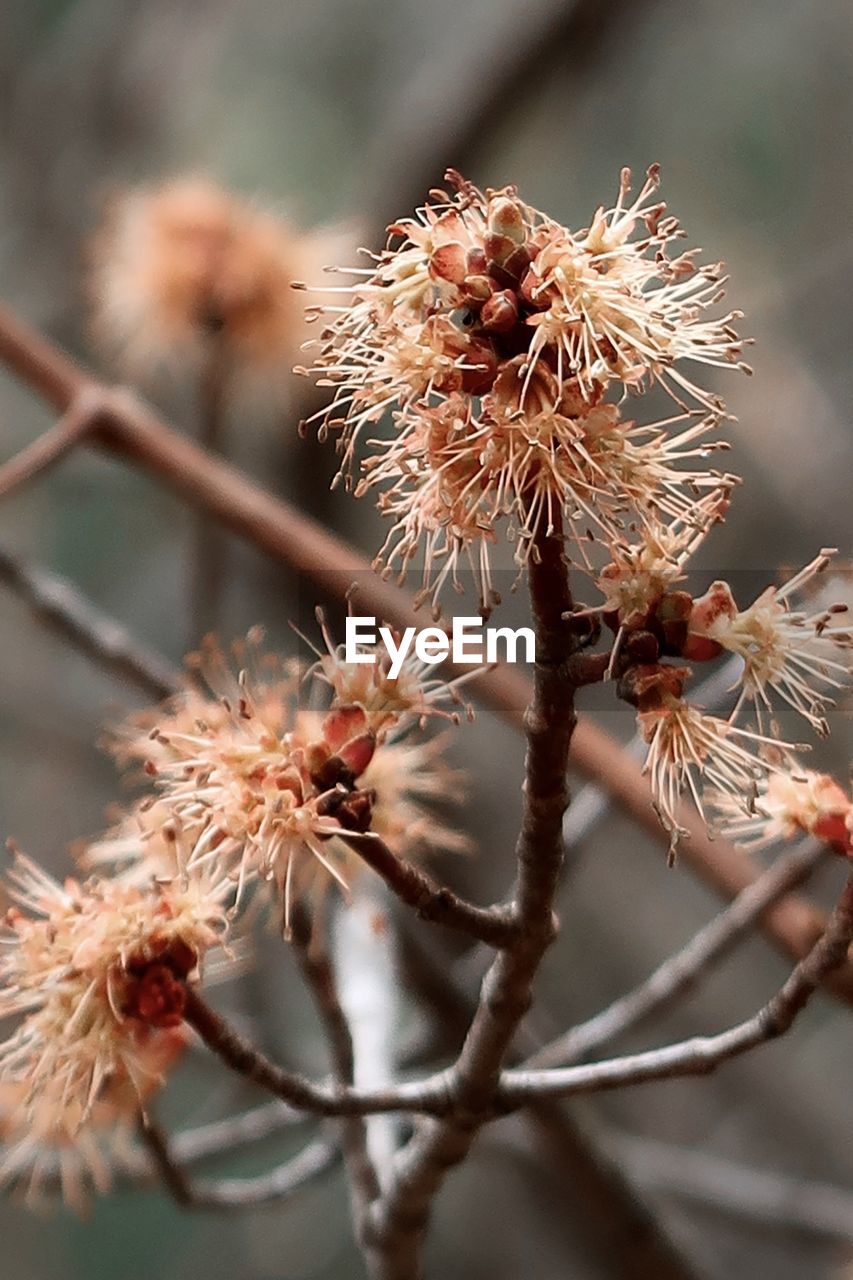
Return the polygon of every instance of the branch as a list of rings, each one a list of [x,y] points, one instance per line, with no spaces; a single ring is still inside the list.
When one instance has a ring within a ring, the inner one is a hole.
[[[853,1242],[853,1196],[847,1189],[765,1170],[751,1168],[702,1150],[692,1149],[626,1134],[608,1136],[607,1143],[617,1158],[626,1163],[632,1177],[648,1192],[672,1195],[692,1200],[722,1212],[772,1226],[787,1232],[795,1230]]]
[[[350,1087],[354,1084],[354,1056],[350,1028],[338,996],[336,978],[331,961],[315,935],[310,917],[304,907],[298,905],[292,916],[292,938],[301,971],[325,1030],[335,1078],[339,1086]],[[348,1174],[355,1232],[360,1236],[368,1206],[379,1193],[378,1178],[368,1153],[365,1119],[356,1115],[342,1121],[340,1127],[341,1141]]]
[[[291,1106],[317,1115],[332,1116],[368,1115],[394,1111],[419,1112],[435,1115],[445,1114],[451,1106],[446,1073],[440,1073],[421,1081],[400,1083],[392,1088],[380,1090],[361,1090],[340,1085],[329,1087],[316,1084],[298,1074],[286,1071],[270,1061],[232,1029],[225,1020],[207,1005],[193,988],[187,986],[184,1016],[208,1047],[238,1074],[264,1088]]]
[[[104,398],[101,389],[94,385],[85,385],[71,400],[59,421],[16,455],[0,468],[0,498],[22,488],[59,462],[96,428],[103,408]]]
[[[37,617],[58,634],[69,640],[81,651],[114,674],[135,684],[149,696],[159,700],[175,692],[181,682],[181,674],[160,655],[137,642],[124,627],[90,603],[64,578],[44,569],[31,566],[0,546],[0,581],[29,606]]]
[[[372,574],[367,559],[286,503],[264,492],[234,468],[212,456],[159,421],[131,393],[114,393],[4,308],[0,306],[0,362],[62,413],[85,389],[94,389],[108,400],[108,421],[101,421],[87,440],[142,466],[196,506],[208,511],[233,531],[342,601],[357,579],[363,608],[397,626],[417,625],[419,620],[406,593]],[[579,722],[572,741],[572,764],[605,787],[617,805],[661,844],[667,839],[650,804],[648,783],[636,762],[629,759],[611,737],[587,719]],[[678,819],[688,833],[680,854],[715,891],[730,899],[755,880],[759,874],[749,857],[722,840],[711,841],[699,817],[686,809]],[[765,931],[786,954],[798,959],[806,954],[826,924],[823,914],[802,900],[789,895],[765,916]],[[508,722],[519,727],[530,692],[529,682],[519,670],[500,664],[487,675],[469,680],[468,688],[483,703]],[[853,1000],[853,965],[848,965],[828,979],[832,990],[850,1004]]]
[[[799,963],[778,993],[752,1017],[728,1030],[713,1036],[697,1037],[661,1048],[588,1065],[542,1070],[511,1070],[503,1073],[499,1100],[511,1110],[533,1098],[570,1096],[577,1093],[599,1091],[657,1080],[711,1073],[723,1063],[785,1033],[828,973],[845,962],[853,935],[853,880],[851,876],[830,919],[824,934],[804,960]]]
[[[396,1159],[389,1186],[371,1213],[373,1237],[380,1254],[382,1280],[400,1280],[421,1275],[420,1258],[431,1202],[450,1168],[464,1159],[491,1111],[502,1067],[518,1025],[531,1004],[533,979],[555,934],[553,905],[563,858],[562,821],[568,802],[567,770],[570,743],[575,726],[574,687],[568,666],[575,647],[570,615],[572,608],[561,528],[546,532],[541,526],[535,537],[529,569],[530,598],[536,633],[533,698],[525,715],[527,742],[521,830],[516,847],[517,873],[513,911],[519,930],[513,942],[496,957],[483,983],[477,1009],[451,1076],[454,1111],[445,1122],[425,1121]]]
[[[333,1166],[338,1154],[334,1144],[317,1140],[310,1143],[296,1155],[268,1173],[243,1179],[191,1180],[177,1161],[174,1148],[161,1128],[146,1115],[140,1121],[140,1134],[154,1168],[168,1192],[178,1204],[187,1209],[244,1209],[290,1197]]]
[[[570,1065],[590,1055],[665,1007],[695,984],[749,932],[773,902],[803,880],[829,854],[825,847],[816,842],[809,842],[785,853],[756,881],[735,898],[731,905],[712,920],[681,949],[669,957],[642,983],[595,1016],[571,1029],[532,1055],[525,1064],[526,1069]]]
[[[379,836],[372,832],[362,833],[348,832],[341,837],[408,907],[412,907],[421,918],[453,928],[495,948],[504,948],[512,945],[519,933],[519,922],[506,906],[479,907],[461,898],[448,888],[441,886],[422,870],[392,852]]]

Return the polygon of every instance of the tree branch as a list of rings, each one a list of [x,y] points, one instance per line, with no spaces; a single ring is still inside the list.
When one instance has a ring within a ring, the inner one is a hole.
[[[64,638],[69,640],[81,651],[120,678],[128,680],[157,700],[167,697],[180,687],[181,673],[156,652],[138,643],[123,626],[99,610],[81,595],[67,579],[39,567],[31,566],[0,546],[0,581],[29,606],[38,619]]]
[[[824,846],[812,841],[782,854],[762,876],[735,898],[730,906],[713,919],[682,948],[668,958],[642,983],[593,1017],[571,1029],[533,1054],[525,1064],[525,1069],[570,1065],[581,1060],[660,1011],[695,984],[749,932],[774,901],[802,881],[829,853]]]
[[[342,1116],[377,1114],[390,1111],[422,1112],[437,1115],[446,1113],[451,1107],[447,1073],[439,1073],[418,1082],[404,1082],[386,1090],[361,1090],[340,1085],[329,1087],[316,1084],[298,1074],[286,1071],[270,1061],[230,1027],[224,1019],[207,1005],[193,988],[187,986],[184,1016],[208,1047],[238,1074],[260,1086],[295,1108],[319,1115]]]
[[[726,1031],[713,1036],[697,1037],[661,1048],[588,1065],[542,1070],[509,1070],[501,1078],[500,1101],[510,1109],[538,1097],[566,1097],[577,1093],[599,1091],[657,1080],[711,1073],[723,1063],[785,1033],[827,974],[845,962],[853,935],[853,881],[850,877],[823,935],[805,959],[798,964],[779,992],[752,1017]]]
[[[335,1079],[343,1087],[353,1087],[355,1072],[352,1038],[348,1022],[338,996],[336,978],[331,961],[314,932],[309,914],[299,903],[292,914],[292,938],[301,971],[325,1030]],[[365,1121],[362,1116],[355,1115],[340,1121],[341,1142],[347,1169],[354,1225],[360,1239],[368,1207],[379,1193],[378,1178],[368,1153]]]
[[[575,725],[574,685],[569,674],[569,661],[576,646],[569,617],[572,608],[561,528],[548,533],[541,527],[534,540],[529,570],[530,598],[537,639],[533,698],[524,718],[527,737],[522,825],[517,845],[517,877],[512,913],[520,928],[514,941],[497,955],[483,983],[479,1003],[456,1064],[451,1071],[454,1111],[445,1121],[424,1121],[395,1161],[389,1186],[370,1214],[377,1253],[375,1274],[383,1280],[414,1280],[422,1274],[421,1253],[431,1202],[450,1168],[464,1159],[491,1111],[503,1064],[517,1027],[531,1003],[533,978],[555,934],[553,906],[563,856],[562,821],[568,802],[568,752]]]
[[[228,527],[337,598],[344,599],[356,579],[365,609],[397,626],[418,625],[408,595],[371,573],[367,559],[287,504],[268,495],[235,469],[164,425],[131,394],[111,391],[0,305],[0,361],[61,413],[86,389],[94,389],[106,398],[109,412],[87,439],[156,475],[194,505],[208,511]],[[611,737],[588,720],[580,720],[572,741],[572,765],[604,786],[618,806],[661,844],[667,839],[650,804],[649,788],[637,762],[628,759]],[[759,871],[745,854],[723,841],[711,841],[699,817],[686,809],[678,819],[688,833],[680,854],[709,885],[730,899],[756,879]],[[765,915],[765,931],[786,954],[798,959],[806,954],[826,924],[822,913],[790,894]],[[512,725],[520,726],[530,691],[529,681],[518,670],[502,664],[469,682],[471,693]],[[853,1002],[853,965],[848,965],[828,978],[831,989],[848,1003]]]
[[[448,888],[440,885],[418,867],[392,852],[379,836],[372,832],[362,833],[348,832],[341,837],[406,905],[414,909],[421,918],[453,928],[495,948],[504,948],[512,945],[519,933],[519,922],[508,908],[501,905],[485,908],[474,905],[461,898]]]

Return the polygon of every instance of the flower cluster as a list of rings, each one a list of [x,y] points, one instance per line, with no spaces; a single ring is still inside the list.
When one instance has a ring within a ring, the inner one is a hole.
[[[680,363],[739,364],[742,346],[733,329],[734,313],[710,319],[723,283],[719,266],[696,266],[693,251],[671,253],[684,232],[655,198],[659,178],[654,167],[635,199],[630,201],[630,173],[623,171],[616,205],[596,211],[589,227],[575,233],[521,201],[514,188],[482,192],[451,170],[452,192],[433,192],[430,204],[391,226],[388,248],[343,291],[347,305],[330,307],[310,373],[335,392],[323,426],[341,428],[342,474],[349,479],[361,436],[389,410],[394,424],[391,440],[370,440],[356,492],[379,491],[379,507],[393,522],[378,562],[403,571],[420,550],[424,555],[423,596],[437,603],[442,588],[464,562],[472,568],[484,607],[497,600],[490,574],[490,550],[501,518],[518,538],[517,559],[526,562],[535,532],[568,521],[582,553],[587,528],[609,543],[623,539],[633,520],[649,522],[659,515],[691,522],[697,494],[728,491],[732,478],[696,464],[719,445],[709,437],[724,410],[721,402],[682,373]],[[644,426],[624,416],[620,399],[653,383],[661,384],[676,401],[677,414],[664,422]]]
[[[130,1131],[140,1108],[184,1046],[182,1020],[187,982],[197,981],[207,953],[221,941],[226,929],[227,878],[187,869],[169,879],[139,885],[106,878],[60,883],[18,852],[7,878],[12,905],[6,913],[0,968],[0,1020],[15,1019],[14,1028],[0,1046],[0,1129],[8,1146],[0,1170],[5,1180],[28,1172],[34,1192],[48,1172],[43,1154],[51,1154],[67,1198],[79,1204],[88,1177],[99,1187],[105,1179],[104,1150]]]
[[[719,311],[724,281],[720,264],[702,265],[680,245],[684,232],[657,197],[658,171],[654,165],[635,197],[625,169],[614,206],[597,209],[587,227],[574,232],[522,201],[514,187],[482,191],[450,170],[449,190],[432,192],[428,204],[390,226],[387,247],[345,287],[327,290],[336,304],[310,308],[321,327],[308,373],[333,391],[330,405],[320,414],[321,432],[338,431],[342,475],[360,496],[372,491],[391,525],[376,566],[403,575],[418,555],[423,560],[420,600],[430,600],[437,615],[444,586],[460,586],[460,567],[470,567],[485,612],[497,602],[491,558],[502,519],[524,569],[544,535],[567,539],[575,569],[603,599],[575,611],[586,616],[586,643],[594,643],[601,619],[614,636],[606,672],[638,714],[655,806],[675,844],[682,831],[677,808],[687,791],[705,818],[704,789],[751,815],[763,789],[791,782],[790,744],[781,742],[772,699],[798,712],[818,734],[825,733],[829,694],[851,676],[851,637],[834,608],[811,610],[794,602],[830,563],[824,552],[782,587],[770,587],[748,608],[740,608],[728,583],[718,581],[698,600],[685,588],[686,566],[715,525],[726,517],[736,477],[707,465],[712,452],[728,446],[715,437],[726,408],[693,372],[702,366],[745,366],[734,324],[740,313]],[[740,658],[739,695],[726,719],[705,714],[684,696],[695,664],[726,654]],[[649,424],[628,415],[625,407],[656,385],[674,402],[673,416]],[[388,415],[391,434],[376,440],[367,434]]]
[[[303,312],[289,286],[294,275],[317,268],[329,253],[337,253],[341,234],[327,231],[301,233],[279,217],[237,197],[203,177],[181,177],[161,185],[126,190],[111,199],[92,245],[89,280],[94,338],[125,375],[144,382],[162,370],[200,369],[212,349],[231,376],[241,377],[255,391],[278,398],[287,386],[288,369],[307,335]]]
[[[162,711],[136,717],[116,733],[111,746],[122,765],[141,764],[156,790],[86,854],[92,865],[114,862],[125,879],[168,869],[177,831],[191,844],[190,867],[217,866],[234,880],[238,903],[246,886],[256,880],[273,885],[288,932],[292,903],[299,895],[321,893],[332,879],[345,891],[358,862],[343,838],[347,832],[373,830],[402,854],[422,843],[449,848],[461,842],[422,806],[425,798],[453,795],[455,776],[441,761],[441,741],[412,742],[410,734],[427,717],[458,718],[459,699],[453,687],[436,680],[422,664],[409,661],[395,680],[388,675],[388,654],[376,652],[372,663],[347,664],[324,628],[325,646],[310,669],[263,652],[263,635],[258,629],[236,647],[237,672],[213,640],[191,662],[207,689],[189,688]]]

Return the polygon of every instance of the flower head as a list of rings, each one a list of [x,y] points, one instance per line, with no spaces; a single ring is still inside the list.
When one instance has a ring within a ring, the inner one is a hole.
[[[768,587],[748,609],[739,610],[727,582],[715,582],[703,598],[695,602],[689,626],[692,634],[706,637],[743,659],[742,696],[731,717],[735,718],[744,702],[752,701],[761,725],[763,710],[771,710],[771,691],[802,715],[821,736],[829,732],[823,712],[831,703],[825,689],[842,687],[853,671],[853,631],[835,624],[835,618],[846,610],[844,605],[811,613],[794,608],[792,598],[828,567],[833,552],[823,552],[781,587]]]
[[[377,490],[379,507],[393,522],[379,564],[404,571],[419,551],[424,553],[423,597],[434,601],[447,581],[458,585],[459,566],[470,566],[484,607],[495,602],[489,556],[500,520],[517,539],[517,560],[526,563],[535,531],[569,520],[581,546],[588,529],[608,543],[625,537],[633,519],[688,518],[697,493],[727,483],[727,478],[694,464],[717,446],[705,438],[723,412],[718,400],[687,379],[676,366],[684,359],[707,364],[739,363],[740,344],[730,325],[734,317],[706,318],[720,291],[719,269],[695,266],[692,253],[668,254],[681,229],[651,198],[658,182],[655,169],[633,204],[628,202],[629,176],[624,172],[616,206],[596,213],[590,226],[576,234],[521,201],[514,188],[482,192],[451,171],[452,192],[434,192],[431,203],[391,227],[388,246],[343,294],[346,305],[329,308],[310,373],[335,392],[330,407],[320,415],[325,428],[341,428],[342,475],[348,476],[367,428],[390,410],[395,428],[390,440],[369,440],[356,493]],[[616,398],[653,381],[663,384],[679,403],[676,418],[646,427],[624,418]]]
[[[18,1017],[19,1023],[0,1047],[0,1080],[22,1087],[17,1109],[39,1132],[39,1123],[74,1135],[110,1086],[127,1081],[141,1101],[159,1079],[158,1055],[151,1052],[151,1041],[182,1024],[186,982],[197,980],[207,952],[219,942],[226,928],[225,901],[232,889],[228,882],[190,871],[163,883],[139,886],[101,878],[60,883],[18,853],[8,876],[13,905],[7,913],[0,969],[0,1018]]]
[[[641,700],[637,723],[649,747],[643,771],[650,776],[654,807],[671,838],[670,853],[672,857],[680,837],[685,834],[678,820],[679,801],[686,791],[691,796],[702,819],[706,821],[702,795],[703,787],[725,797],[732,806],[748,811],[754,802],[761,780],[779,769],[766,749],[777,744],[761,736],[704,713],[684,700],[678,691],[680,679],[669,689],[662,688],[657,673],[645,697]]]
[[[255,879],[273,884],[288,931],[292,902],[301,895],[321,892],[332,879],[346,892],[351,858],[342,838],[347,832],[371,829],[375,805],[381,802],[369,771],[379,752],[390,752],[431,713],[458,718],[440,705],[445,699],[459,705],[458,695],[427,674],[427,665],[406,663],[394,679],[377,653],[376,663],[348,663],[323,626],[326,650],[316,650],[317,662],[308,668],[278,661],[262,652],[262,633],[256,629],[235,651],[242,668],[237,672],[212,640],[193,663],[197,676],[206,680],[211,692],[189,689],[159,712],[147,713],[115,736],[123,762],[142,760],[157,789],[156,803],[147,802],[87,854],[89,862],[126,856],[129,864],[123,876],[135,882],[155,865],[168,865],[175,831],[190,841],[189,868],[218,867],[220,875],[236,880],[238,901],[244,886]],[[422,817],[415,800],[419,783],[396,778],[389,759],[382,775],[398,796],[412,795],[409,814],[413,821]],[[410,757],[424,768],[422,792],[430,791],[429,776],[438,776],[438,765],[425,754]]]
[[[222,359],[227,359],[233,372],[249,375],[255,385],[282,392],[285,371],[308,334],[303,312],[290,287],[293,277],[318,268],[335,243],[328,233],[301,234],[273,215],[247,203],[202,177],[183,177],[156,187],[131,189],[117,196],[109,205],[92,247],[90,281],[95,337],[128,375],[142,379],[164,366],[172,369],[201,364],[213,340]]]
[[[757,849],[781,840],[791,840],[798,834],[809,834],[825,842],[842,854],[853,855],[853,800],[831,776],[803,769],[792,760],[785,767],[762,780],[749,812],[732,805],[730,797],[723,795],[711,797],[716,816],[716,824],[721,832],[738,843]]]

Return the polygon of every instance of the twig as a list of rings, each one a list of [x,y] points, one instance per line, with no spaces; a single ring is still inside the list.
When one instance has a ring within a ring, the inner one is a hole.
[[[89,439],[152,472],[195,505],[210,512],[230,528],[341,600],[358,580],[363,607],[397,626],[418,624],[408,595],[371,574],[367,560],[306,516],[265,493],[235,469],[162,424],[129,393],[115,394],[100,386],[88,373],[4,308],[0,306],[0,361],[61,412],[87,387],[99,389],[109,400],[109,424],[99,427]],[[605,787],[617,805],[660,842],[666,839],[650,804],[649,789],[637,763],[629,760],[610,736],[586,719],[579,722],[572,741],[572,764]],[[758,871],[748,857],[722,840],[711,841],[698,817],[686,810],[678,820],[690,834],[681,847],[681,855],[713,889],[730,899],[757,878]],[[767,933],[787,955],[801,959],[819,936],[826,921],[822,913],[790,894],[767,913],[763,924]],[[529,696],[530,684],[518,670],[502,665],[467,685],[473,695],[514,726],[520,725]],[[831,989],[848,1003],[853,1002],[853,965],[846,966],[828,979]]]
[[[278,1202],[294,1194],[334,1165],[338,1152],[334,1144],[318,1140],[311,1142],[296,1155],[267,1173],[255,1177],[192,1181],[178,1162],[175,1148],[159,1125],[146,1115],[140,1122],[140,1134],[155,1171],[172,1198],[182,1207],[190,1209],[245,1209],[273,1201]]]
[[[850,878],[830,919],[826,931],[805,959],[798,964],[779,992],[751,1018],[717,1035],[693,1038],[657,1049],[587,1065],[543,1070],[509,1070],[501,1078],[500,1100],[512,1109],[535,1097],[566,1097],[577,1093],[598,1091],[681,1076],[710,1074],[725,1062],[787,1032],[826,974],[845,962],[853,935],[853,882]]]
[[[448,1091],[448,1073],[439,1073],[418,1082],[404,1082],[386,1090],[363,1090],[338,1085],[331,1087],[315,1084],[299,1074],[286,1071],[270,1061],[234,1031],[225,1020],[208,1006],[194,989],[188,987],[184,1013],[186,1020],[197,1032],[208,1047],[238,1074],[255,1083],[294,1107],[317,1115],[334,1116],[379,1114],[388,1111],[411,1111],[439,1115],[447,1112],[452,1104]]]
[[[697,982],[745,936],[775,900],[798,884],[824,859],[830,856],[827,849],[814,841],[782,854],[769,869],[691,939],[683,948],[666,959],[645,981],[595,1016],[571,1029],[532,1055],[524,1065],[527,1069],[569,1065],[579,1061],[660,1011]]]
[[[497,955],[483,983],[479,1003],[452,1075],[454,1112],[446,1121],[424,1121],[395,1161],[390,1184],[371,1214],[373,1234],[381,1259],[375,1273],[384,1280],[413,1280],[421,1275],[421,1253],[431,1202],[450,1168],[465,1158],[491,1110],[503,1063],[519,1023],[530,1006],[533,978],[555,934],[553,906],[563,856],[562,821],[568,802],[567,772],[569,748],[576,721],[573,686],[567,662],[576,645],[568,615],[572,608],[561,528],[550,532],[540,529],[535,537],[529,576],[531,606],[537,636],[533,699],[524,718],[527,738],[522,824],[516,850],[517,876],[513,912],[520,929],[513,943]]]
[[[696,1150],[637,1136],[619,1133],[607,1136],[606,1145],[626,1165],[631,1176],[646,1192],[673,1195],[695,1201],[721,1212],[768,1225],[787,1232],[793,1230],[853,1242],[853,1196],[847,1189],[765,1170],[751,1168],[702,1150]]]
[[[64,578],[44,569],[31,566],[0,546],[0,581],[31,607],[36,616],[82,651],[115,674],[133,683],[148,695],[158,700],[168,696],[181,686],[181,674],[157,653],[138,643],[123,626],[91,604]]]
[[[348,833],[342,838],[403,902],[415,909],[421,918],[459,930],[492,947],[502,948],[512,945],[519,932],[519,922],[508,908],[501,905],[485,908],[474,905],[461,898],[448,888],[441,886],[423,871],[392,852],[375,832]]]
[[[14,490],[19,490],[59,462],[96,428],[104,399],[98,388],[85,386],[70,403],[60,419],[0,468],[0,499]]]
[[[355,1080],[355,1071],[352,1038],[346,1015],[339,1000],[336,978],[331,960],[322,945],[306,909],[299,903],[292,915],[292,938],[303,977],[324,1027],[335,1078],[340,1086],[351,1087]],[[369,1205],[379,1192],[378,1178],[367,1150],[367,1136],[364,1118],[356,1115],[342,1120],[340,1124],[341,1141],[348,1172],[353,1217],[356,1233],[360,1238]]]

